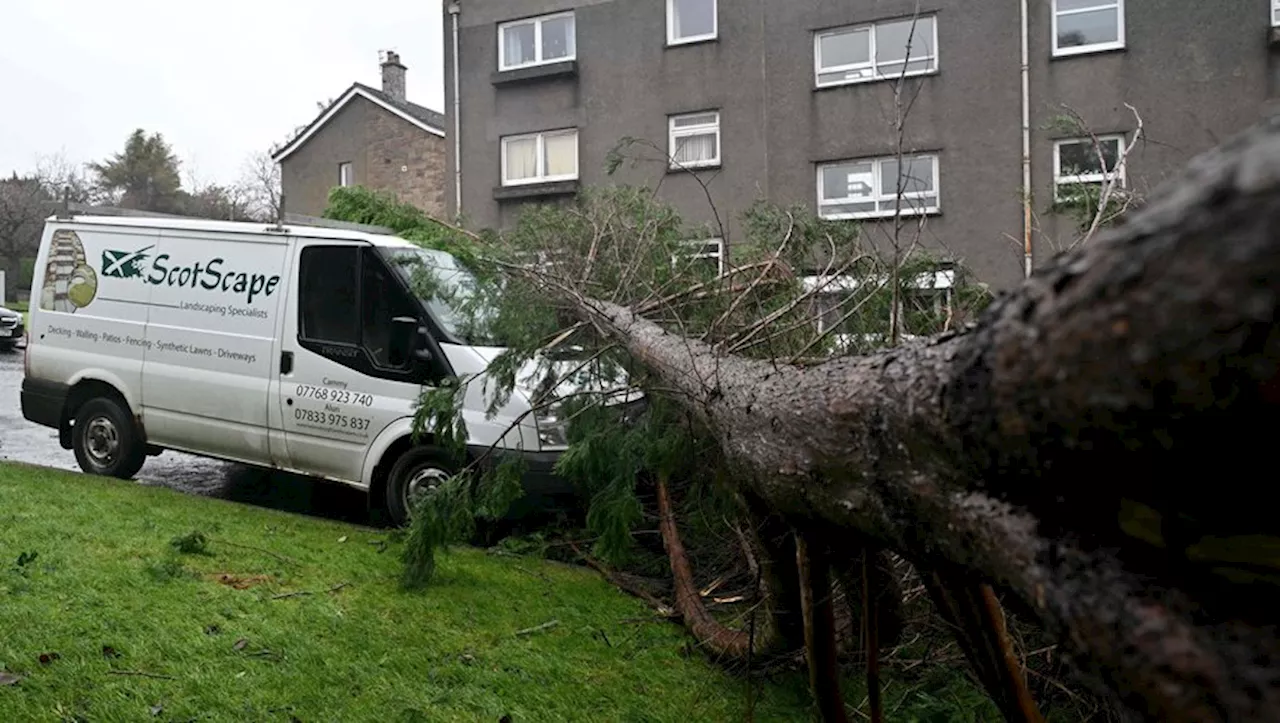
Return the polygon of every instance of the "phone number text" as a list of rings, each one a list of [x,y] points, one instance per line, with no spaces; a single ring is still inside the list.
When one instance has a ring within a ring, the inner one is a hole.
[[[308,398],[340,404],[349,404],[368,407],[373,406],[373,396],[369,394],[307,385],[297,385],[296,396],[304,399]]]
[[[298,408],[295,412],[295,420],[341,429],[349,429],[357,431],[363,431],[369,429],[371,422],[370,418],[354,417],[334,413]]]

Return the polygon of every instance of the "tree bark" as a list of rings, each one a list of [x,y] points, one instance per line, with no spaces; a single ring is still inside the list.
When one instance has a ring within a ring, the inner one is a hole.
[[[656,481],[661,535],[666,548],[672,573],[676,610],[682,617],[690,633],[716,656],[745,659],[752,643],[749,631],[728,628],[714,618],[705,607],[699,594],[688,558],[679,535],[665,480],[660,475]]]
[[[1280,123],[1273,119],[1203,156],[1127,222],[1053,262],[995,303],[970,328],[879,353],[802,368],[717,354],[707,345],[671,334],[624,308],[567,291],[578,315],[616,339],[708,422],[751,495],[841,553],[842,530],[856,529],[925,568],[950,564],[1019,596],[1074,655],[1087,680],[1149,719],[1167,721],[1259,720],[1280,717],[1280,648],[1274,628],[1279,572],[1275,561],[1229,548],[1245,534],[1280,540],[1280,526],[1271,506],[1257,504],[1256,470],[1269,469],[1280,403]]]
[[[831,574],[827,551],[820,545],[816,550],[807,543],[802,533],[796,533],[796,564],[800,585],[804,623],[806,659],[808,666],[811,690],[824,723],[848,723],[840,683],[836,635],[831,586]]]

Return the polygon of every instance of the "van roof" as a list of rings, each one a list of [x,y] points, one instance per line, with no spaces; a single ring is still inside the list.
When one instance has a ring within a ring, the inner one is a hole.
[[[256,222],[222,221],[206,219],[152,216],[142,217],[92,215],[74,215],[69,218],[49,217],[47,223],[69,225],[90,225],[137,228],[262,235],[281,238],[289,236],[324,239],[362,241],[377,246],[395,247],[414,246],[409,242],[396,236],[348,229],[290,223],[285,223],[283,232],[274,230],[277,226],[268,223]]]

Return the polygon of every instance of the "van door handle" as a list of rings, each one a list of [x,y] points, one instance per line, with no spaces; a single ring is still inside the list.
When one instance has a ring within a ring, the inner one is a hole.
[[[293,352],[287,351],[281,352],[280,371],[283,376],[291,373],[293,369]]]

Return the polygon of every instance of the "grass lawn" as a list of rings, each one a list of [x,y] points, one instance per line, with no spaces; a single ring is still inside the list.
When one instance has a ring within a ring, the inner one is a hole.
[[[397,589],[399,543],[384,532],[132,484],[12,464],[0,465],[0,721],[577,721],[738,721],[746,718],[746,684],[706,661],[677,626],[660,621],[641,603],[617,591],[587,570],[462,548],[444,558],[431,588],[415,595]],[[805,680],[791,674],[762,688],[754,708],[757,721],[811,720]],[[197,529],[209,537],[204,554],[177,552],[170,541]]]

